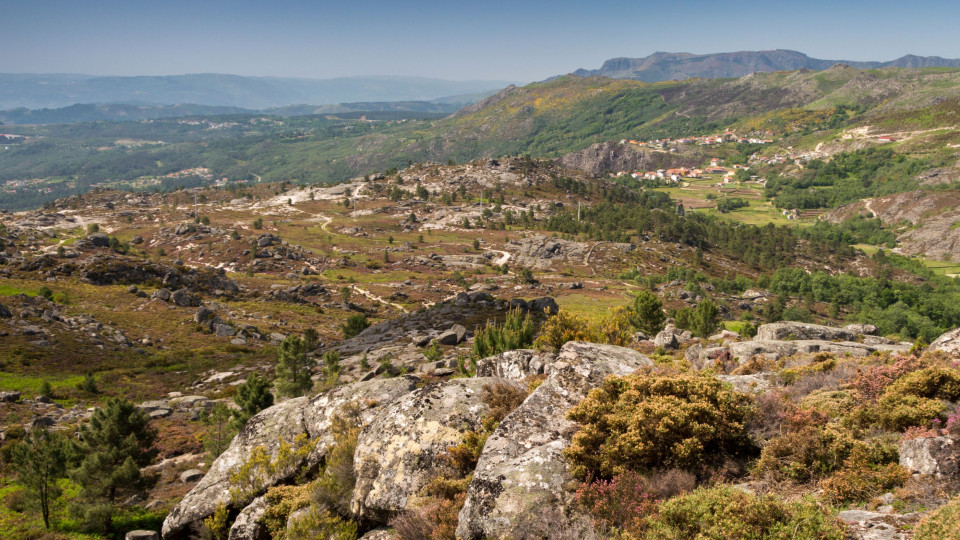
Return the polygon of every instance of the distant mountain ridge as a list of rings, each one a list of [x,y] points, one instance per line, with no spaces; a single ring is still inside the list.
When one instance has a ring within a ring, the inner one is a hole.
[[[960,68],[960,59],[947,59],[937,56],[923,57],[910,54],[889,62],[870,61],[827,60],[812,58],[801,52],[777,49],[765,51],[745,51],[697,55],[689,53],[656,52],[644,58],[616,58],[605,61],[598,70],[578,69],[572,73],[581,77],[600,76],[618,79],[630,79],[648,82],[656,82],[697,78],[729,78],[740,77],[756,72],[791,71],[806,69],[821,71],[838,64],[846,64],[857,69],[869,69],[891,67],[914,68],[945,67]]]
[[[487,92],[505,87],[511,81],[455,81],[418,77],[398,77],[378,76],[325,79],[302,79],[210,74],[123,77],[58,74],[0,74],[0,110],[20,108],[35,109],[68,107],[77,104],[117,104],[155,106],[190,104],[260,110],[307,103],[318,105],[361,102],[428,101],[444,97]]]
[[[65,107],[36,109],[19,108],[0,111],[0,123],[15,125],[34,125],[108,121],[135,121],[197,116],[213,116],[243,114],[261,114],[282,116],[333,115],[348,113],[392,112],[401,113],[420,113],[416,116],[431,115],[441,116],[450,114],[487,96],[490,92],[446,97],[428,101],[361,102],[320,105],[301,104],[262,109],[190,104],[162,105],[94,104],[77,104]]]

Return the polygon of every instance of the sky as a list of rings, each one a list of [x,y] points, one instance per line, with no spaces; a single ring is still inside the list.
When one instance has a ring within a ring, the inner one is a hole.
[[[344,1],[238,0],[144,2],[140,0],[0,0],[0,73],[78,73],[96,75],[166,75],[196,73],[220,73],[321,79],[365,75],[400,75],[462,80],[534,81],[582,68],[598,68],[604,60],[615,57],[643,57],[656,51],[704,53],[792,48],[819,59],[890,60],[908,54],[960,58],[960,33],[954,28],[960,17],[960,2],[928,1],[809,0],[804,2],[595,0],[515,1],[494,0],[456,1],[348,0]]]

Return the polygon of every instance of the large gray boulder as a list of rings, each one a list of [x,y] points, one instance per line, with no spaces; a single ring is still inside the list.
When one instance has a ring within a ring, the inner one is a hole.
[[[909,440],[902,442],[899,448],[899,462],[901,466],[909,468],[916,474],[927,475],[937,477],[950,477],[955,478],[960,476],[960,447],[955,439],[948,437],[926,437]]]
[[[770,341],[789,339],[802,340],[817,340],[830,341],[834,340],[853,341],[857,339],[857,333],[850,330],[814,324],[786,321],[763,324],[758,328],[755,339],[759,341],[771,340]]]
[[[239,514],[232,525],[229,531],[228,540],[268,540],[270,536],[269,532],[264,524],[260,523],[260,519],[264,516],[269,505],[265,497],[261,496],[256,498],[245,508]]]
[[[190,525],[211,515],[219,504],[230,504],[230,472],[241,465],[256,447],[263,446],[273,457],[278,452],[280,440],[291,442],[299,435],[307,433],[304,417],[304,408],[308,402],[308,398],[302,397],[286,401],[262,411],[250,419],[224,452],[212,464],[208,472],[168,515],[163,523],[162,534],[165,539],[174,538]],[[266,479],[269,486],[286,478],[282,474]]]
[[[930,344],[928,350],[933,351],[943,351],[953,356],[960,356],[960,328],[956,328],[945,333],[940,336]]]
[[[291,445],[297,437],[305,433],[315,446],[304,460],[265,479],[264,488],[269,487],[286,480],[299,469],[316,467],[335,440],[329,432],[331,418],[345,404],[352,401],[358,404],[364,421],[369,422],[378,410],[414,389],[419,379],[409,376],[391,379],[379,379],[345,385],[320,394],[311,399],[304,397],[287,400],[262,411],[250,419],[224,452],[214,461],[207,473],[170,513],[164,521],[162,532],[164,539],[181,537],[188,527],[211,515],[219,504],[230,504],[230,472],[241,465],[258,446],[264,447],[271,456],[275,457],[282,440]]]
[[[797,345],[793,342],[762,340],[739,342],[728,343],[728,349],[732,357],[737,359],[741,365],[746,362],[755,355],[760,355],[765,357],[770,360],[778,360],[781,358],[795,354],[797,351]]]
[[[498,355],[482,359],[477,364],[476,373],[477,377],[497,377],[515,380],[520,380],[532,375],[548,373],[552,364],[556,359],[556,354],[532,349],[520,349],[507,351]]]
[[[466,502],[459,515],[457,538],[503,538],[515,534],[514,528],[522,525],[524,517],[546,509],[554,509],[573,520],[577,518],[572,494],[566,487],[573,479],[562,456],[578,426],[566,418],[567,412],[610,375],[626,375],[644,367],[653,367],[652,360],[634,350],[615,346],[572,342],[564,345],[546,380],[513,412],[504,419],[487,441],[468,490]]]
[[[480,378],[457,379],[430,385],[408,394],[381,411],[360,433],[354,458],[357,480],[350,509],[363,520],[386,522],[392,514],[417,505],[417,494],[436,474],[448,467],[441,457],[451,447],[460,444],[465,430],[479,430],[481,421],[491,411],[482,399],[484,386],[500,383],[508,384],[519,390],[523,388],[518,382],[501,379],[484,377]]]

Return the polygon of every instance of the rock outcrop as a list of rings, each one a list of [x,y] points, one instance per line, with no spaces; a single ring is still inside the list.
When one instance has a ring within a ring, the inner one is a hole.
[[[954,356],[960,356],[960,328],[957,328],[944,333],[931,343],[928,350],[933,351],[943,351]]]
[[[926,437],[909,440],[902,442],[899,448],[899,462],[901,466],[909,468],[916,474],[938,477],[948,477],[956,479],[960,476],[960,450],[956,440],[950,437],[940,436],[942,437]]]
[[[849,330],[827,326],[798,322],[783,321],[761,325],[757,330],[756,341],[770,341],[790,339],[795,340],[817,340],[830,341],[835,340],[854,341],[858,338],[857,333]]]
[[[556,358],[556,354],[530,349],[521,349],[504,352],[498,355],[486,358],[478,361],[476,371],[477,377],[497,377],[515,380],[521,380],[528,376],[548,373]]]
[[[360,434],[354,459],[357,481],[351,504],[352,512],[362,519],[385,523],[392,514],[415,506],[418,492],[430,481],[437,471],[447,467],[441,456],[451,447],[460,444],[464,430],[479,430],[481,421],[491,410],[482,398],[484,386],[499,384],[509,384],[521,390],[521,384],[497,378],[481,378],[457,379],[435,384],[416,390],[385,408]]]
[[[654,364],[647,357],[633,350],[614,346],[571,342],[562,348],[546,381],[533,392],[520,407],[507,416],[487,441],[468,490],[467,500],[459,516],[457,536],[463,538],[503,538],[511,535],[527,514],[548,508],[568,509],[572,507],[571,495],[565,486],[573,480],[562,456],[576,429],[576,424],[566,418],[567,412],[610,375],[625,375]]]
[[[346,403],[352,401],[359,405],[364,422],[372,421],[375,411],[413,390],[419,379],[407,376],[391,379],[379,379],[341,386],[312,398],[303,397],[288,400],[262,411],[250,419],[224,452],[214,461],[206,475],[200,481],[169,514],[163,524],[163,537],[167,539],[180,537],[187,528],[212,514],[218,504],[229,504],[230,472],[242,464],[256,447],[263,446],[271,456],[276,456],[281,440],[291,444],[299,435],[307,435],[315,447],[304,460],[264,480],[264,486],[268,487],[285,480],[298,469],[316,467],[334,442],[329,430],[331,418]]]

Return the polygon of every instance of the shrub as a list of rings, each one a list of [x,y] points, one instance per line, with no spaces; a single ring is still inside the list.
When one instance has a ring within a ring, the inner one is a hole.
[[[870,424],[877,424],[884,429],[900,432],[911,426],[924,426],[929,424],[931,420],[938,419],[943,420],[945,405],[939,400],[925,398],[907,394],[891,393],[885,393],[872,409],[867,409],[861,417]]]
[[[595,525],[602,530],[621,528],[626,531],[640,529],[642,520],[656,511],[658,504],[657,498],[646,490],[643,477],[635,472],[629,471],[618,475],[609,480],[598,480],[588,483],[581,484],[576,493],[578,504],[593,516]]]
[[[437,362],[441,360],[443,356],[443,354],[440,348],[440,345],[438,341],[433,341],[433,343],[429,346],[424,349],[423,352],[424,357],[430,362]]]
[[[476,327],[472,355],[477,360],[502,353],[506,351],[530,347],[534,341],[534,331],[533,322],[529,314],[517,308],[509,311],[502,326],[488,320],[484,328]]]
[[[562,310],[548,318],[540,328],[540,334],[534,342],[535,346],[541,349],[557,351],[566,343],[572,341],[584,341],[625,346],[631,339],[630,325],[628,319],[626,310],[619,309],[597,322],[591,322],[581,317],[566,312]]]
[[[883,448],[879,445],[860,444],[855,447],[843,465],[842,469],[821,483],[825,498],[833,504],[866,501],[903,484],[910,476],[910,470],[900,466],[896,461],[896,450]]]
[[[308,512],[291,521],[288,526],[285,522],[285,539],[290,540],[311,540],[319,538],[330,540],[355,540],[358,536],[358,525],[354,522],[340,517],[328,511],[321,510],[312,506]]]
[[[341,328],[345,339],[349,339],[357,335],[371,325],[364,314],[354,314],[349,317],[346,322]]]
[[[957,497],[945,505],[923,518],[914,530],[914,538],[917,540],[940,540],[953,537],[960,529],[960,497]]]
[[[272,457],[264,446],[256,446],[241,464],[230,471],[229,478],[229,490],[232,506],[242,507],[246,505],[266,489],[268,480],[279,478],[287,478],[293,476],[302,462],[314,449],[317,440],[310,440],[306,434],[300,434],[295,439],[292,446],[281,438],[276,454]]]
[[[771,440],[764,448],[754,470],[756,475],[777,480],[789,479],[799,482],[807,482],[813,479],[824,477],[841,467],[855,445],[855,439],[849,434],[832,425],[823,427],[808,427],[799,431],[787,433]]]
[[[675,498],[660,505],[658,513],[645,519],[642,533],[634,537],[646,539],[734,538],[773,539],[805,539],[840,540],[846,538],[845,528],[837,519],[813,503],[809,502],[786,503],[770,495],[758,496],[727,486],[701,488],[689,494]]]
[[[897,393],[916,396],[922,398],[956,401],[960,398],[960,370],[939,366],[934,366],[907,373],[890,385],[885,394]]]
[[[349,507],[356,481],[354,466],[354,455],[362,423],[359,404],[352,401],[339,407],[331,418],[330,430],[334,443],[328,451],[323,471],[313,485],[311,497],[315,505],[329,510],[346,519],[351,515]]]
[[[662,467],[676,468],[703,473],[707,467],[720,465],[728,458],[739,457],[754,451],[744,424],[753,412],[752,397],[735,391],[712,376],[691,373],[671,374],[654,374],[639,373],[623,377],[610,377],[569,413],[567,417],[582,424],[565,452],[575,476],[582,479],[591,477],[609,479],[630,470],[641,471]]]

